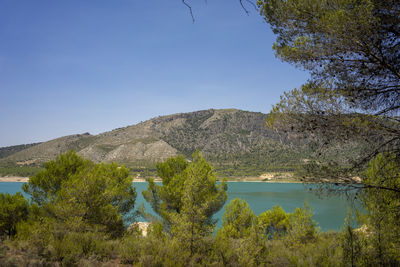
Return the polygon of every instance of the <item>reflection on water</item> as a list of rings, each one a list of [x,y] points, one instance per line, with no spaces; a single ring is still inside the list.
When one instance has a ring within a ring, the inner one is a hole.
[[[228,184],[228,199],[227,203],[234,198],[240,198],[246,200],[252,209],[257,215],[266,210],[270,209],[274,206],[279,205],[287,212],[293,212],[296,207],[302,207],[305,201],[312,207],[314,216],[312,217],[316,220],[323,231],[332,230],[340,230],[346,216],[348,209],[352,208],[349,201],[345,197],[333,196],[321,198],[311,192],[301,184],[295,183],[273,183],[251,182],[233,182]],[[147,211],[151,213],[151,208],[144,200],[141,192],[147,187],[147,183],[134,183],[137,193],[136,208],[143,202]],[[22,183],[0,183],[0,192],[7,192],[13,194],[21,190]],[[220,212],[216,214],[216,218],[219,218],[218,225],[221,225],[222,216],[224,207]]]

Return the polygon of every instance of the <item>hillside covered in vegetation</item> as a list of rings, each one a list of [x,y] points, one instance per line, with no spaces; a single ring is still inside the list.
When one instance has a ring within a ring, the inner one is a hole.
[[[302,161],[308,157],[304,147],[291,144],[285,136],[278,135],[265,127],[266,114],[230,109],[220,110],[210,109],[194,112],[176,114],[154,118],[138,124],[117,129],[97,135],[92,135],[88,133],[67,136],[41,143],[31,145],[10,147],[1,149],[10,153],[0,153],[0,175],[31,175],[41,168],[44,163],[69,150],[74,150],[84,157],[96,162],[115,162],[126,165],[136,174],[143,176],[155,176],[155,163],[176,155],[183,155],[189,159],[195,150],[200,150],[204,155],[215,167],[219,175],[228,176],[256,176],[269,171],[291,171]]]

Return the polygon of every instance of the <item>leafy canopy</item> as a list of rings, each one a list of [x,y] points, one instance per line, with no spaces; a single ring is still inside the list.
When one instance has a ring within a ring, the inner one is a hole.
[[[261,13],[277,35],[277,40],[273,47],[279,57],[311,72],[310,84],[325,85],[322,92],[332,92],[343,97],[350,106],[381,114],[399,111],[400,87],[400,51],[399,42],[400,30],[399,26],[400,18],[400,3],[396,0],[349,0],[331,1],[309,0],[266,0],[257,2],[261,9]]]
[[[17,194],[11,195],[7,193],[5,194],[1,193],[0,196],[0,237],[4,235],[11,236],[16,235],[16,226],[19,222],[27,219],[29,212],[29,203],[22,194],[18,192]]]
[[[371,263],[375,261],[378,265],[398,265],[400,262],[400,253],[398,249],[400,245],[400,190],[396,191],[390,190],[382,190],[382,188],[400,188],[400,167],[399,160],[394,154],[380,154],[373,160],[369,163],[369,167],[366,171],[366,184],[370,185],[368,188],[364,189],[361,195],[362,203],[366,211],[366,215],[361,220],[369,231],[369,242],[375,250],[370,254],[371,259],[367,259]]]
[[[226,238],[236,238],[236,239],[245,237],[249,235],[252,229],[256,217],[254,213],[249,206],[246,201],[236,198],[229,203],[225,208],[223,219],[222,228],[218,232],[218,236]]]
[[[171,216],[175,214],[181,214],[183,210],[188,211],[189,207],[199,209],[195,211],[204,215],[202,222],[209,225],[215,224],[211,216],[221,209],[226,200],[226,183],[223,181],[217,185],[217,178],[212,167],[204,158],[201,153],[197,151],[192,155],[193,161],[188,163],[183,156],[172,157],[162,163],[157,163],[157,172],[162,181],[162,185],[157,185],[153,180],[149,180],[148,189],[142,192],[146,201],[150,203],[153,209],[162,219],[165,225],[170,225],[172,218]]]
[[[82,158],[74,152],[71,151],[61,155],[55,161],[51,161],[45,164],[45,170],[30,178],[29,183],[24,185],[23,190],[32,196],[32,202],[38,205],[43,209],[49,218],[53,218],[61,222],[65,222],[76,219],[87,225],[96,225],[106,230],[104,231],[114,234],[120,234],[124,231],[123,215],[126,220],[132,220],[132,211],[134,207],[136,195],[135,189],[132,184],[132,179],[127,168],[118,165],[114,163],[110,164],[97,164]]]
[[[173,238],[180,246],[180,258],[194,260],[199,255],[203,253],[209,249],[211,237],[216,221],[212,218],[214,214],[220,210],[224,204],[227,198],[225,180],[217,185],[217,179],[212,167],[204,158],[200,152],[197,151],[193,153],[191,162],[186,161],[184,157],[180,156],[171,158],[164,162],[157,164],[157,171],[162,181],[162,185],[155,184],[153,180],[149,181],[148,189],[142,192],[144,197],[151,205],[154,211],[160,216],[165,229],[170,233]]]
[[[267,237],[268,239],[272,239],[276,236],[286,235],[289,229],[290,219],[290,214],[286,213],[281,206],[275,206],[270,210],[268,210],[262,213],[258,216],[258,219],[257,223],[260,230],[261,228],[263,232]]]
[[[312,158],[305,160],[303,174],[313,181],[326,182],[326,188],[337,190],[359,189],[358,194],[366,211],[362,221],[366,226],[357,232],[348,227],[345,236],[343,245],[351,250],[344,253],[345,261],[350,260],[352,265],[365,265],[396,266],[399,262],[398,248],[399,232],[398,226],[399,216],[399,204],[400,108],[400,2],[396,0],[340,0],[336,1],[304,0],[259,0],[258,4],[265,19],[271,26],[277,38],[273,48],[281,59],[310,72],[310,80],[300,87],[284,94],[279,103],[275,105],[267,121],[268,126],[297,138],[301,137],[312,147],[315,153]],[[299,241],[314,235],[312,227],[304,227],[304,223],[295,223],[290,231],[306,233]],[[308,216],[307,212],[297,214],[299,218]],[[343,182],[337,187],[332,187],[332,182]]]
[[[273,109],[267,122],[268,126],[308,140],[316,153],[309,161],[307,172],[312,177],[337,180],[338,176],[345,182],[354,183],[351,177],[361,169],[365,168],[367,162],[382,151],[400,154],[400,120],[398,116],[400,111],[400,2],[396,0],[349,0],[331,1],[309,0],[259,0],[258,4],[265,19],[271,26],[277,38],[273,47],[278,57],[310,72],[310,79],[306,84],[283,95],[280,102]]]

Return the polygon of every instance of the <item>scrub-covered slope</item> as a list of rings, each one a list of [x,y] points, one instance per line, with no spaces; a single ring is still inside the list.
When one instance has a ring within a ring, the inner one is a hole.
[[[304,150],[290,145],[265,127],[266,114],[231,109],[221,110],[210,109],[201,111],[157,117],[135,125],[117,129],[97,135],[81,134],[62,137],[35,145],[16,152],[0,160],[0,164],[9,166],[13,164],[18,166],[31,165],[39,166],[60,154],[72,149],[76,151],[83,156],[97,162],[114,162],[122,163],[137,170],[150,169],[154,167],[154,163],[178,154],[183,154],[189,158],[196,149],[202,151],[206,158],[212,162],[217,169],[228,175],[255,175],[270,170],[292,169],[304,156]]]

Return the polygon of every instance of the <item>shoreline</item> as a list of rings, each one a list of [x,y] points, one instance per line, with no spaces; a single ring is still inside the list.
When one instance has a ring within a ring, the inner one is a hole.
[[[29,177],[0,177],[0,182],[27,182],[29,181]]]
[[[254,179],[254,177],[245,177],[241,178],[226,179],[226,182],[250,182],[271,183],[302,183],[302,182],[295,179],[291,180],[285,179],[271,179],[267,180],[263,179]],[[3,182],[27,182],[29,181],[29,177],[19,177],[14,176],[10,177],[0,177],[0,183]],[[147,180],[143,178],[137,179],[139,178],[135,178],[131,181],[134,183],[140,183],[147,182]],[[154,179],[155,182],[161,182],[161,179]],[[222,180],[217,180],[220,181]]]
[[[255,175],[247,176],[240,177],[242,176],[235,176],[227,177],[221,176],[217,177],[217,181],[220,182],[224,179],[228,182],[252,182],[275,183],[303,183],[300,179],[296,178],[294,172],[265,172],[259,176]],[[0,182],[28,182],[30,177],[23,177],[13,176],[0,176]],[[156,182],[161,182],[162,180],[158,177],[148,177],[132,176],[132,183],[140,183],[147,182],[148,179],[151,178]]]
[[[267,181],[261,180],[248,180],[245,179],[241,180],[226,180],[226,182],[231,182],[229,183],[236,182],[247,182],[264,183],[303,183],[303,182],[296,180],[290,181],[292,180],[278,180],[280,179],[274,180],[265,180]]]

